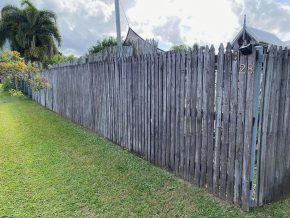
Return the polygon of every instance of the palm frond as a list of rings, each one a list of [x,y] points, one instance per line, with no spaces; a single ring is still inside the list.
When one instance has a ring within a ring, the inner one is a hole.
[[[4,48],[3,47],[7,39],[8,35],[7,32],[8,34],[7,26],[6,24],[1,21],[3,20],[0,20],[0,48]]]
[[[31,8],[35,10],[37,10],[37,9],[34,5],[30,0],[22,0],[21,3],[22,8],[24,6]]]
[[[40,18],[47,20],[45,19],[53,19],[55,24],[56,22],[57,16],[53,11],[47,10],[43,10],[39,11]]]
[[[3,18],[5,15],[5,13],[18,12],[21,10],[17,7],[12,5],[8,5],[4,6],[1,10],[1,17]]]
[[[58,50],[56,45],[60,46],[61,42],[61,35],[57,26],[56,20],[57,16],[54,12],[47,10],[39,10],[32,4],[30,0],[22,0],[22,8],[18,8],[12,5],[8,5],[4,7],[1,11],[2,17],[0,21],[2,26],[3,23],[3,27],[0,26],[0,46],[8,39],[12,48],[18,51],[24,56],[26,61],[43,61],[48,57],[57,53]],[[5,29],[5,34],[1,31]]]

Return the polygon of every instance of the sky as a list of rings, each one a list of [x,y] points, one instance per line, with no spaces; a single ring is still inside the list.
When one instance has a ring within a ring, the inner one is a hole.
[[[225,43],[232,40],[242,27],[243,19],[243,15],[247,14],[247,25],[260,29],[274,33],[283,41],[290,40],[290,0],[120,0],[122,38],[125,38],[129,26],[138,33],[141,37],[150,39],[153,38],[159,42],[159,47],[164,50],[168,50],[173,44],[186,44],[190,46],[196,43],[203,45],[209,45],[213,44],[216,48],[220,43]],[[62,53],[66,54],[84,55],[90,47],[100,40],[108,36],[115,36],[116,28],[115,23],[114,0],[31,0],[38,8],[51,10],[55,12],[58,17],[57,21],[62,37],[62,43],[60,49]],[[20,6],[20,0],[0,0],[0,8],[8,4]]]

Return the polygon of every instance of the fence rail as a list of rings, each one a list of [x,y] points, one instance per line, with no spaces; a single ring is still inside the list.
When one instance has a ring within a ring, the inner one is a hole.
[[[42,75],[48,78],[51,87],[33,94],[33,99],[48,108],[102,135],[123,147],[142,156],[147,160],[170,171],[225,200],[239,205],[247,211],[251,205],[251,191],[253,184],[251,173],[254,165],[251,161],[253,144],[258,138],[257,179],[257,188],[256,193],[259,206],[289,194],[290,152],[289,146],[290,78],[290,71],[288,51],[272,47],[265,60],[261,90],[255,88],[260,81],[256,50],[249,56],[241,55],[235,46],[234,50],[229,43],[225,49],[221,44],[216,57],[214,47],[207,47],[185,52],[171,52],[110,60],[99,62],[54,68],[47,71],[42,71]],[[256,98],[260,100],[259,117],[256,116],[257,106]],[[253,128],[255,122],[259,122],[257,136]]]

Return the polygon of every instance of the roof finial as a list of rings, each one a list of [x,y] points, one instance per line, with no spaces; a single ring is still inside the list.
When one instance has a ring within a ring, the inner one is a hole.
[[[243,40],[244,44],[247,44],[245,35],[246,31],[246,13],[244,16],[243,32]]]

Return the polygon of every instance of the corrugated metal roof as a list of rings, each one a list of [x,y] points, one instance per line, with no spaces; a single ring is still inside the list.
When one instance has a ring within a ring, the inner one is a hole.
[[[258,42],[263,43],[271,44],[280,46],[284,46],[284,42],[281,40],[275,35],[271,33],[265,31],[250,27],[246,27],[246,31],[258,41]]]
[[[285,43],[281,40],[275,35],[271,33],[261,30],[251,27],[246,26],[246,31],[248,34],[249,35],[257,41],[257,42],[265,44],[271,44],[279,46],[285,46]],[[235,43],[237,39],[241,38],[240,37],[243,33],[243,29],[241,29],[241,30],[238,34],[233,41],[233,43]]]
[[[284,43],[286,47],[290,48],[290,40],[286,41]]]

